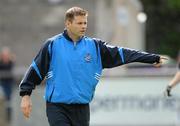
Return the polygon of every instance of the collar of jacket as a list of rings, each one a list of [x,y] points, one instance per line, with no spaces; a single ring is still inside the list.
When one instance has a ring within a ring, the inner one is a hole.
[[[66,29],[65,29],[63,33],[63,35],[68,41],[73,42],[73,41],[69,36]],[[81,41],[84,36],[82,36],[77,42],[77,43]]]

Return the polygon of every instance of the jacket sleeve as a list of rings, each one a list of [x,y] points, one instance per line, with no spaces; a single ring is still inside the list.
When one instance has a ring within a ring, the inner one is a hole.
[[[159,63],[160,57],[159,55],[149,53],[145,52],[141,52],[137,50],[126,48],[114,46],[109,45],[105,42],[101,40],[97,39],[94,39],[96,44],[99,47],[100,51],[101,59],[102,63],[102,67],[105,68],[111,68],[125,64],[131,63],[134,62],[148,63],[152,64],[155,63]]]
[[[24,76],[19,86],[20,94],[20,96],[29,95],[31,95],[32,90],[35,89],[35,86],[40,84],[46,75],[47,71],[48,72],[50,60],[51,52],[52,41],[48,40],[48,41],[43,44],[45,45],[43,45],[38,53],[32,62],[32,63],[29,67]]]

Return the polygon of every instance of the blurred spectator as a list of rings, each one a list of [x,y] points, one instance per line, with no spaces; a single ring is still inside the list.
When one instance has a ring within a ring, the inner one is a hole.
[[[6,102],[5,107],[6,105],[6,115],[7,113],[6,118],[9,123],[11,120],[12,111],[11,104],[11,98],[13,85],[14,81],[13,73],[12,69],[13,70],[15,58],[14,55],[13,55],[8,47],[3,47],[1,52],[0,55],[0,85],[2,88],[4,95],[4,97]]]
[[[177,65],[178,63],[178,69],[172,80],[171,80],[166,88],[165,95],[170,96],[171,96],[171,89],[177,85],[180,81],[180,50],[179,53],[177,57],[177,63],[178,61]]]

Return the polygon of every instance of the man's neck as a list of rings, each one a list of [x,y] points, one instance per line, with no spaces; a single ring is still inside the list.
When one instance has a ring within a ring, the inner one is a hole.
[[[71,31],[67,30],[67,33],[69,37],[74,41],[72,42],[77,42],[80,38],[80,36],[75,36]]]

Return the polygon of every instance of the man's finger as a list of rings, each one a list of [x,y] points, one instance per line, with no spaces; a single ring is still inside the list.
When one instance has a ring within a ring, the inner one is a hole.
[[[163,56],[161,56],[160,59],[167,60],[168,60],[168,58]]]
[[[30,112],[31,111],[27,110],[23,113],[25,118],[29,118],[30,114]]]
[[[160,63],[154,63],[153,65],[156,67],[160,67],[162,65],[162,61],[158,62]]]
[[[22,110],[24,116],[26,117],[27,115],[28,110],[27,107],[23,107]]]

